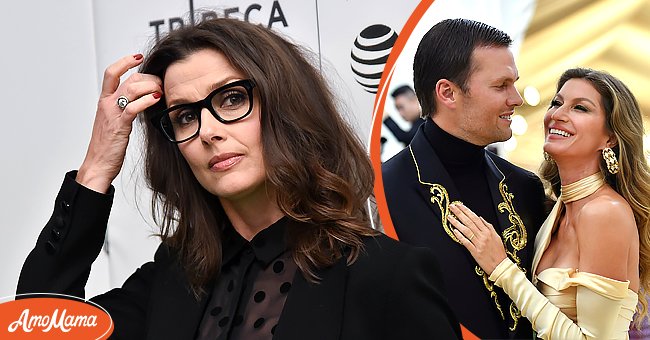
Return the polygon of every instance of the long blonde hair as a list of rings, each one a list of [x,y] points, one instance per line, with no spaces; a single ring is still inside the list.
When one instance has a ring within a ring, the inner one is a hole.
[[[643,138],[644,133],[642,115],[637,101],[627,86],[618,79],[608,73],[585,68],[574,68],[564,72],[558,82],[556,91],[559,92],[563,85],[570,79],[578,78],[589,81],[600,94],[606,115],[606,125],[609,131],[614,133],[618,143],[613,149],[619,164],[619,172],[614,175],[608,172],[605,161],[601,158],[600,169],[607,181],[628,203],[633,211],[639,234],[639,255],[640,295],[638,311],[633,324],[638,328],[643,320],[648,314],[648,293],[650,293],[650,232],[649,228],[650,204],[650,170],[643,148]],[[554,194],[559,195],[560,181],[557,165],[551,161],[543,161],[540,171],[541,177],[548,181]]]

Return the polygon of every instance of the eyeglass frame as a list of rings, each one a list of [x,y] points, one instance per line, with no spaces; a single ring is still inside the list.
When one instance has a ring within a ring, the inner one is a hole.
[[[186,103],[173,106],[161,111],[150,118],[150,122],[172,143],[179,144],[190,140],[194,138],[199,134],[201,127],[201,114],[197,115],[198,124],[197,131],[189,137],[178,141],[172,138],[164,126],[165,116],[169,121],[169,117],[168,113],[181,108],[189,107],[202,109],[204,108],[208,110],[215,119],[224,124],[229,124],[240,120],[250,115],[253,109],[254,97],[253,90],[257,84],[251,79],[242,79],[224,85],[212,91],[202,100],[191,103]],[[227,120],[220,116],[218,112],[214,108],[211,101],[214,96],[223,91],[235,86],[240,86],[244,87],[247,93],[249,102],[249,108],[246,113],[241,116],[234,119]]]

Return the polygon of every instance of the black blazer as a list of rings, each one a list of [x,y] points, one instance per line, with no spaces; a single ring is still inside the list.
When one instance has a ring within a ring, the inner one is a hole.
[[[318,284],[309,284],[300,273],[296,274],[273,339],[456,339],[461,337],[459,326],[442,292],[442,282],[438,264],[429,250],[404,245],[382,235],[377,237],[364,238],[365,250],[354,264],[347,266],[344,258],[334,265],[319,272],[322,281]],[[68,294],[83,297],[85,285],[93,262],[101,249],[112,202],[112,195],[98,194],[76,183],[74,172],[68,174],[57,197],[53,215],[41,233],[21,272],[17,293],[44,292]],[[161,244],[155,255],[154,261],[145,264],[127,279],[124,285],[91,299],[107,310],[115,323],[113,338],[132,339],[193,339],[210,296],[195,298],[191,292],[173,249]],[[206,287],[206,292],[212,292],[211,287]]]
[[[510,299],[498,287],[494,288],[506,320],[502,319],[494,301],[486,287],[482,277],[475,272],[476,263],[467,250],[448,235],[442,227],[442,210],[432,199],[431,186],[420,184],[411,152],[408,147],[383,164],[382,171],[385,194],[392,222],[400,241],[422,247],[429,247],[434,251],[442,270],[450,304],[461,323],[480,338],[532,338],[532,328],[525,317],[520,318],[515,333],[506,329],[514,323],[510,313]],[[537,176],[508,162],[487,150],[485,154],[488,171],[486,175],[499,225],[493,226],[501,234],[514,223],[509,219],[513,217],[506,209],[500,209],[498,205],[504,201],[500,188],[501,183],[505,185],[507,190],[512,195],[512,206],[523,222],[526,232],[526,246],[517,253],[523,268],[530,272],[535,236],[546,215],[544,205],[545,197],[542,184]],[[449,175],[441,163],[425,134],[424,126],[431,123],[427,121],[419,129],[410,145],[419,167],[422,181],[442,185],[448,193],[448,199],[441,203],[443,207],[453,201],[462,200]]]

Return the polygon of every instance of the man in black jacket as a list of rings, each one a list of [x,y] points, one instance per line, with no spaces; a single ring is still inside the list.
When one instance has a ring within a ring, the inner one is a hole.
[[[512,53],[508,49],[512,41],[506,33],[482,23],[465,19],[444,20],[431,28],[421,41],[414,59],[414,85],[426,122],[421,126],[408,147],[384,164],[382,171],[386,198],[392,221],[400,241],[433,249],[441,265],[450,303],[460,322],[480,338],[532,338],[532,327],[506,295],[493,284],[454,235],[448,220],[450,202],[460,201],[491,223],[502,236],[509,257],[530,275],[534,238],[545,217],[543,185],[537,176],[510,163],[485,149],[488,144],[509,139],[512,134],[510,124],[514,108],[523,102],[514,85],[519,76]]]

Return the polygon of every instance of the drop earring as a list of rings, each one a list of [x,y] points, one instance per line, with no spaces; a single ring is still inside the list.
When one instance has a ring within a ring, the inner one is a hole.
[[[614,152],[611,148],[607,147],[602,150],[602,156],[606,163],[608,171],[612,174],[615,174],[619,172],[619,164],[617,160],[616,156]]]

